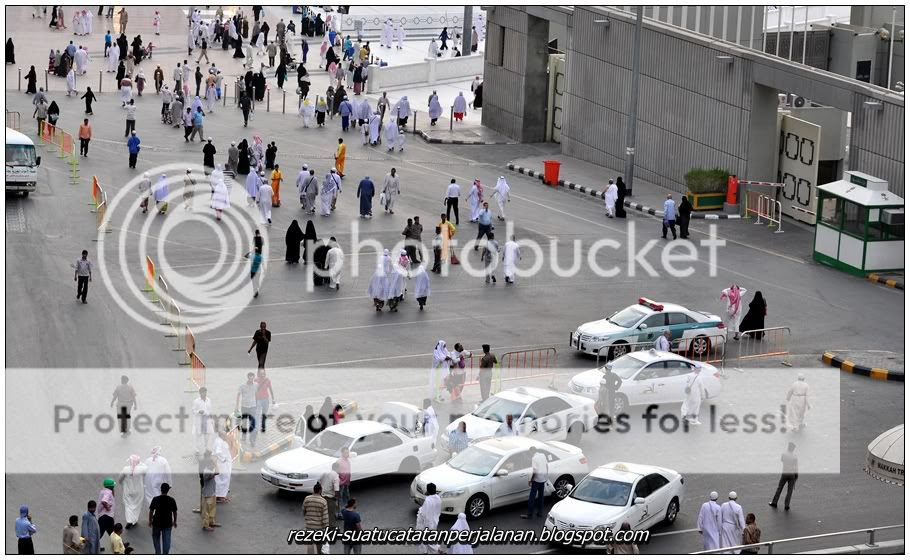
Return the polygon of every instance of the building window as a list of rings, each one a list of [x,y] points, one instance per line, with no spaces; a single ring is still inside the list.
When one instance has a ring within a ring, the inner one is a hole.
[[[866,215],[867,209],[859,204],[845,200],[843,205],[844,211],[843,231],[864,239],[865,233]]]
[[[495,39],[491,55],[491,64],[498,66],[502,66],[504,57],[505,31],[505,27],[498,25],[494,25],[489,31],[494,31]]]
[[[823,197],[821,203],[821,216],[820,214],[821,222],[836,229],[840,229],[842,217],[843,208],[841,199],[828,195],[822,195]]]

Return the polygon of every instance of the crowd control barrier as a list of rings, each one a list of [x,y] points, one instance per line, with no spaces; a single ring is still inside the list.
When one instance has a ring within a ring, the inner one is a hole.
[[[751,360],[772,357],[785,357],[790,355],[790,344],[791,330],[789,326],[781,326],[740,332],[737,351],[737,365],[743,360]]]
[[[726,360],[727,339],[725,335],[697,335],[699,336],[674,339],[670,340],[670,351],[700,362],[715,364],[724,367]],[[600,367],[600,361],[602,357],[608,361],[620,357],[626,353],[651,349],[655,347],[655,340],[646,342],[626,343],[615,343],[603,346],[598,351],[597,356],[596,367]]]
[[[777,230],[773,233],[783,233],[782,226],[782,206],[780,202],[758,192],[754,191],[747,191],[746,218],[749,218],[750,213],[756,216],[756,220],[753,224],[762,224],[763,218],[768,220],[768,227],[773,227],[777,224]]]
[[[59,158],[64,160],[70,165],[70,184],[78,184],[79,178],[78,158],[76,157],[75,148],[76,145],[74,137],[59,127],[52,125],[46,121],[41,121],[39,131],[39,145],[43,145],[48,147],[52,146],[59,149]]]
[[[551,378],[550,386],[555,387],[555,371],[557,351],[553,346],[504,353],[498,357],[498,364],[493,369],[490,390],[491,394],[502,390],[503,381],[514,381],[547,377]],[[472,355],[466,361],[463,371],[465,376],[463,387],[479,385],[480,378],[479,362],[481,356]],[[442,372],[443,368],[439,366],[430,373],[434,376],[435,399],[441,402],[443,393],[447,390]],[[554,368],[552,372],[548,370]]]
[[[107,198],[96,176],[92,177],[90,196],[91,196],[91,201],[87,204],[93,207],[91,211],[96,212],[101,203]]]
[[[150,256],[146,256],[144,267],[145,282],[145,286],[141,291],[152,293],[152,297],[151,302],[156,303],[158,302],[155,292],[156,270],[155,265]]]
[[[21,116],[19,112],[15,111],[6,111],[6,127],[19,131],[20,131],[21,120]]]

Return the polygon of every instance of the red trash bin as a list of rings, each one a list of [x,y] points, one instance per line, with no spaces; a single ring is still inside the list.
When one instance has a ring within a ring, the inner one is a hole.
[[[559,176],[559,172],[561,164],[559,161],[551,160],[544,160],[544,183],[554,186],[558,185]]]

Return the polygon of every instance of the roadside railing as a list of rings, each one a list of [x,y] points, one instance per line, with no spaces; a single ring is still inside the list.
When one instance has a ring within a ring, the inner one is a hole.
[[[743,545],[696,552],[690,554],[699,555],[737,553],[745,549],[753,550],[758,549],[759,553],[773,554],[775,546],[781,545],[785,543],[795,543],[849,535],[867,534],[867,540],[860,545],[871,547],[877,547],[876,533],[887,530],[901,529],[905,527],[902,524],[844,531],[768,541],[747,545]]]
[[[781,326],[745,331],[740,333],[737,348],[737,364],[743,360],[751,360],[772,357],[785,357],[790,355],[790,344],[791,330],[789,326]]]

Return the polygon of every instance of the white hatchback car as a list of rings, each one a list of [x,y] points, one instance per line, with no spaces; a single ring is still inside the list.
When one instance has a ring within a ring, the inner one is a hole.
[[[719,370],[712,365],[692,360],[670,352],[663,352],[652,350],[634,352],[624,355],[604,366],[611,369],[623,381],[615,396],[614,413],[618,414],[633,406],[681,402],[685,400],[685,390],[697,368],[701,368],[700,376],[704,389],[703,399],[709,399],[719,395],[722,388]],[[600,368],[585,371],[575,375],[568,383],[569,390],[576,394],[596,399],[599,393],[604,371]]]
[[[313,487],[341,456],[342,449],[346,448],[350,450],[351,472],[352,480],[356,480],[393,473],[414,475],[433,463],[437,453],[433,439],[423,434],[416,425],[421,411],[408,403],[391,402],[384,405],[379,421],[367,420],[356,420],[345,422],[326,428],[304,446],[286,451],[267,460],[261,471],[261,478],[278,489],[296,492],[312,492]]]
[[[492,509],[505,505],[528,501],[532,454],[531,447],[535,447],[546,456],[549,467],[549,483],[545,495],[555,494],[559,497],[565,496],[572,484],[583,477],[588,471],[587,460],[580,448],[561,442],[544,443],[518,435],[487,439],[474,443],[444,464],[429,469],[419,474],[411,484],[410,494],[415,503],[422,504],[425,500],[427,484],[434,483],[442,502],[442,514],[455,515],[464,512],[470,519],[477,519]]]
[[[684,479],[678,472],[665,468],[647,465],[612,462],[595,469],[570,490],[567,497],[553,506],[545,521],[545,528],[571,530],[618,530],[624,522],[628,522],[633,530],[645,530],[663,521],[671,525],[677,518],[684,495]],[[604,547],[603,543],[585,546]]]
[[[458,426],[461,421],[465,422],[469,441],[494,436],[510,414],[513,419],[513,426],[519,435],[526,436],[541,441],[564,440],[577,445],[583,433],[593,428],[597,422],[597,414],[594,408],[595,403],[593,399],[546,389],[523,386],[499,392],[480,404],[472,413],[462,416],[448,425],[442,435],[441,447],[446,451],[448,434]]]

